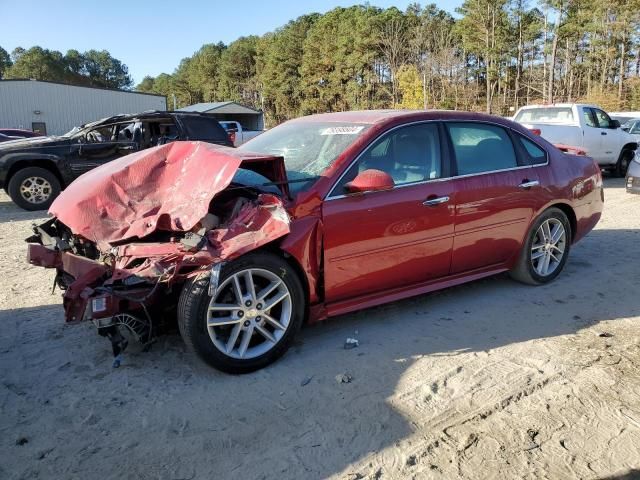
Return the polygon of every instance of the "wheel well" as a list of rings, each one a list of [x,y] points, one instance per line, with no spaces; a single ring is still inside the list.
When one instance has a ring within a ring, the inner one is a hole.
[[[638,143],[628,143],[624,145],[621,150],[620,157],[624,154],[625,151],[635,151],[638,147]]]
[[[7,188],[12,176],[20,170],[29,167],[39,167],[47,170],[54,174],[59,181],[62,188],[66,187],[64,181],[55,165],[52,161],[39,159],[37,160],[31,160],[27,159],[25,160],[20,160],[14,163],[10,168],[7,174],[5,182],[5,189]]]
[[[569,220],[571,229],[571,234],[572,242],[577,230],[577,219],[574,211],[572,207],[566,204],[558,203],[560,204],[555,204],[550,206],[549,208],[557,208],[564,212]]]
[[[301,266],[294,257],[280,248],[277,241],[276,242],[272,242],[262,247],[262,250],[272,253],[280,257],[288,263],[296,273],[302,285],[305,297],[306,312],[305,313],[305,324],[308,317],[309,309],[310,289],[306,274]]]

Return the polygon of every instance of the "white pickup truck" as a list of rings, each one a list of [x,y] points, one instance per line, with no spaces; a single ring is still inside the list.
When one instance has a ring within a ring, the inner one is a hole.
[[[611,170],[618,176],[624,177],[638,145],[638,139],[620,128],[620,122],[611,119],[607,113],[597,106],[584,104],[554,104],[550,105],[531,105],[520,108],[513,119],[527,128],[540,135],[551,143],[581,148],[603,168]]]
[[[226,130],[228,135],[230,139],[233,143],[235,147],[239,146],[258,135],[263,131],[245,130],[240,123],[241,122],[224,120],[223,121],[219,121],[220,125]]]

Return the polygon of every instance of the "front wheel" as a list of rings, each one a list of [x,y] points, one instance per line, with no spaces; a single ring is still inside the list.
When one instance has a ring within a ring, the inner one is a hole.
[[[619,159],[615,167],[614,174],[618,177],[622,178],[626,177],[626,174],[631,161],[633,160],[634,154],[636,152],[629,150],[624,150],[621,154]]]
[[[292,342],[303,321],[305,309],[303,291],[296,273],[286,261],[276,255],[268,253],[252,253],[223,266],[216,291],[209,295],[210,273],[206,272],[195,277],[184,285],[180,298],[178,310],[178,321],[181,334],[188,348],[213,367],[229,373],[246,373],[265,367],[283,355]]]
[[[60,180],[50,171],[40,167],[28,167],[17,171],[11,178],[8,184],[7,190],[12,200],[21,208],[31,211],[44,210],[48,209],[52,202],[59,194],[61,190]]]
[[[511,277],[521,282],[532,285],[540,285],[551,281],[557,277],[562,270],[567,260],[570,248],[572,231],[569,221],[565,213],[557,208],[550,208],[541,214],[533,224],[528,234],[519,258],[513,269],[509,272]]]

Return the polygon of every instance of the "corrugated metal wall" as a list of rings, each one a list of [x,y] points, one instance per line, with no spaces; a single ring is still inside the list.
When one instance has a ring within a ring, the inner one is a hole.
[[[19,128],[32,129],[32,122],[45,122],[47,134],[62,135],[76,126],[116,114],[137,113],[149,110],[166,110],[166,98],[162,96],[90,88],[27,80],[0,81],[0,128]]]

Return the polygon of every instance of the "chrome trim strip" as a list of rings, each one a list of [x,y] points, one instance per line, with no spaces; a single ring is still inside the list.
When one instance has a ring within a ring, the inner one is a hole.
[[[448,202],[450,198],[449,196],[444,196],[440,197],[426,200],[423,203],[424,206],[434,206]]]

